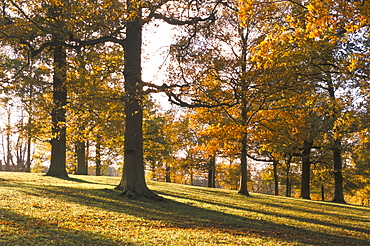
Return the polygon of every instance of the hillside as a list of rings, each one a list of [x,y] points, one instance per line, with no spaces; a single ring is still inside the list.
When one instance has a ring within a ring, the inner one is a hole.
[[[119,182],[119,178],[87,176],[72,176],[69,180],[47,177],[40,174],[0,172],[0,245],[156,245],[324,245],[370,245],[370,208],[366,207],[346,205],[256,194],[251,197],[244,197],[233,191],[205,188],[158,182],[149,182],[149,187],[165,198],[166,202],[154,202],[146,200],[128,200],[112,189]]]

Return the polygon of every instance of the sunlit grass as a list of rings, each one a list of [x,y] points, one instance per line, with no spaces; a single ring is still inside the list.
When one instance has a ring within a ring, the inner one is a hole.
[[[70,180],[48,177],[38,174],[0,172],[0,245],[207,245],[370,245],[370,208],[366,207],[336,204],[298,199],[255,194],[250,197],[241,196],[234,191],[204,188],[157,182],[149,182],[149,187],[165,198],[167,202],[154,202],[147,200],[128,200],[112,189],[119,183],[119,178],[87,176],[71,176]]]

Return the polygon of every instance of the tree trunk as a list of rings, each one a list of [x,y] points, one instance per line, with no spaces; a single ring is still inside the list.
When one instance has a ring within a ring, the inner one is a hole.
[[[12,164],[11,166],[13,155],[12,157],[12,153],[11,144],[12,146],[11,137],[11,111],[8,111],[8,119],[6,129],[6,144],[7,148],[6,153],[5,170],[8,171],[13,171],[12,168]]]
[[[87,175],[88,173],[86,162],[86,143],[82,141],[77,141],[76,146],[75,144],[75,149],[77,160],[76,175]]]
[[[212,155],[209,161],[208,178],[208,187],[215,188],[215,181],[216,161],[216,154]]]
[[[274,183],[274,193],[277,197],[279,194],[279,188],[278,179],[278,175],[277,171],[278,161],[274,160],[273,163],[273,167]]]
[[[31,134],[28,134],[27,139],[27,152],[26,161],[25,172],[31,172],[31,148],[32,138]],[[30,123],[30,118],[29,120],[29,125]]]
[[[242,62],[241,67],[241,76],[242,94],[241,98],[242,104],[241,117],[243,126],[246,128],[248,124],[248,116],[247,118],[248,108],[247,99],[245,94],[248,90],[247,81],[246,83],[247,63],[248,46],[247,44],[248,40],[245,37],[243,32],[239,28],[239,34],[243,43],[242,48],[241,58]],[[239,188],[238,193],[242,194],[246,196],[249,196],[248,188],[247,184],[248,180],[247,163],[247,134],[246,130],[242,133],[241,148],[241,174]]]
[[[95,158],[96,172],[96,176],[101,176],[101,147],[100,138],[98,138],[96,143],[95,152]]]
[[[324,184],[321,184],[321,197],[322,199],[320,200],[325,201],[325,189]]]
[[[66,110],[65,108],[67,103],[67,91],[65,83],[66,83],[66,55],[64,50],[62,46],[58,46],[54,48],[54,65],[53,88],[53,108],[51,113],[52,119],[52,128],[51,151],[51,163],[48,171],[46,175],[48,176],[61,177],[68,177],[66,169]]]
[[[143,87],[141,83],[141,55],[142,33],[142,28],[141,13],[132,5],[136,4],[130,0],[127,3],[129,12],[133,12],[133,16],[139,16],[134,19],[127,21],[126,37],[124,47],[124,63],[125,69],[124,73],[126,98],[125,105],[125,123],[124,146],[124,163],[123,172],[120,184],[115,188],[122,190],[124,195],[131,197],[144,197],[152,199],[156,199],[158,197],[153,192],[149,190],[146,184],[145,179],[143,155],[143,137],[142,124],[143,116],[142,101]]]
[[[342,168],[341,147],[341,140],[335,140],[334,145],[333,152],[334,172],[334,185],[335,183],[334,190],[334,197],[333,202],[342,203],[346,203],[344,199],[343,190],[343,183]]]
[[[28,112],[27,132],[27,154],[26,161],[25,172],[31,172],[31,155],[32,137],[32,117],[30,112]],[[29,86],[29,97],[32,98],[33,96],[33,88],[31,84]],[[32,106],[32,105],[33,104],[29,105]]]
[[[241,174],[239,188],[238,193],[242,194],[246,196],[249,196],[249,193],[247,187],[248,178],[247,165],[247,133],[244,133],[243,136],[242,140],[241,157]]]
[[[156,161],[150,161],[151,176],[151,180],[155,181],[156,179],[157,181],[156,168],[157,165]]]
[[[194,174],[193,169],[194,168],[190,167],[190,174],[189,172],[190,176],[190,185],[194,185]]]
[[[90,151],[90,141],[88,140],[86,140],[85,145],[86,143],[85,150],[86,148],[85,153],[85,159],[87,172],[89,175],[89,167],[90,155],[89,157]]]
[[[332,151],[333,153],[334,178],[335,185],[334,196],[333,202],[344,203],[345,203],[343,192],[343,183],[342,168],[341,147],[342,149],[341,143],[341,139],[337,136],[337,132],[341,129],[336,128],[335,130],[333,124],[334,138],[334,146]],[[328,81],[327,79],[329,96],[333,104],[333,121],[334,125],[336,120],[338,116],[338,112],[336,103],[335,92],[330,72],[328,75]]]
[[[166,165],[166,170],[165,168],[166,172],[165,178],[166,182],[170,182],[169,183],[171,182],[170,170],[171,172],[171,167]]]
[[[303,145],[302,160],[302,171],[301,190],[301,198],[308,199],[310,199],[310,154],[313,143],[313,140],[305,140]]]
[[[290,169],[292,157],[292,155],[289,155],[289,157],[286,163],[287,167],[286,168],[286,197],[290,197],[291,195],[291,190],[290,173]]]

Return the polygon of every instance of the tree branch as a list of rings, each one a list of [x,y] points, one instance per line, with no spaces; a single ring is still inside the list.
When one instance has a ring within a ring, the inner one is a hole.
[[[49,47],[62,46],[73,49],[78,50],[82,47],[91,46],[102,43],[109,42],[117,43],[123,46],[124,46],[125,42],[125,39],[118,39],[114,37],[110,36],[107,36],[99,38],[85,41],[78,39],[71,39],[70,41],[78,43],[76,44],[78,45],[69,44],[63,41],[59,41],[59,40],[47,42],[43,43],[38,49],[34,49],[30,43],[26,41],[21,39],[20,43],[25,45],[29,48],[31,52],[31,56],[34,57],[38,55],[44,50]]]
[[[192,108],[204,107],[205,108],[213,108],[225,106],[228,107],[232,107],[238,104],[236,103],[231,104],[229,103],[223,103],[209,104],[198,99],[189,99],[193,102],[186,102],[180,98],[180,96],[175,94],[172,90],[172,89],[177,88],[181,88],[189,86],[190,85],[168,85],[165,83],[161,85],[157,85],[150,83],[143,82],[143,85],[147,86],[155,89],[150,89],[146,91],[149,92],[164,92],[168,97],[169,102],[170,102],[181,107]]]
[[[172,18],[170,18],[158,13],[151,13],[149,16],[149,17],[162,20],[171,25],[179,25],[177,26],[185,25],[192,25],[196,24],[200,22],[209,21],[213,21],[215,20],[215,16],[214,13],[210,14],[207,18],[195,17],[188,19],[190,20],[183,21]]]

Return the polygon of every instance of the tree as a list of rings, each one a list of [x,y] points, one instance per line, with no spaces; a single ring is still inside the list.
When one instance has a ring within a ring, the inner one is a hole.
[[[77,158],[76,174],[87,174],[87,164],[88,158],[84,157],[88,154],[86,147],[88,143],[97,147],[101,146],[101,156],[114,154],[122,156],[123,140],[123,136],[124,116],[122,107],[124,94],[121,70],[123,66],[122,61],[122,50],[119,46],[112,44],[101,44],[93,47],[83,48],[79,52],[69,64],[71,71],[68,75],[70,82],[68,87],[70,102],[68,106],[67,122],[68,120],[67,144],[72,145]],[[97,170],[100,165],[95,165]]]
[[[2,24],[3,28],[1,34],[1,39],[4,44],[17,47],[21,47],[25,55],[30,59],[34,59],[44,53],[41,65],[47,64],[54,68],[53,83],[53,100],[54,107],[51,111],[52,117],[52,132],[51,143],[52,147],[51,156],[51,163],[48,175],[57,176],[68,176],[65,170],[66,128],[67,85],[69,82],[67,76],[68,55],[74,50],[78,52],[83,47],[90,46],[110,41],[121,42],[106,33],[115,32],[110,29],[112,22],[116,25],[118,19],[123,13],[109,11],[114,6],[118,8],[123,6],[117,2],[110,2],[105,4],[88,1],[71,2],[67,1],[62,2],[58,1],[46,1],[40,4],[36,1],[32,1],[25,5],[20,1],[11,1],[3,1]],[[106,20],[106,25],[101,25],[97,19],[90,18],[97,7],[105,17],[111,17]],[[51,48],[53,55],[49,56],[48,48]],[[101,38],[95,39],[96,34],[102,35]],[[84,18],[86,22],[81,22]]]
[[[357,79],[351,74],[349,62],[358,51],[344,51],[343,47],[347,47],[354,35],[358,31],[362,21],[355,21],[358,17],[357,4],[344,1],[314,1],[303,2],[299,1],[293,2],[286,2],[280,5],[286,13],[285,17],[280,19],[282,24],[271,29],[264,41],[257,47],[255,60],[262,66],[275,67],[284,66],[290,75],[298,81],[302,81],[302,84],[311,85],[310,88],[315,88],[310,91],[322,95],[327,94],[327,99],[322,99],[331,113],[332,118],[328,117],[326,123],[337,129],[328,133],[332,135],[333,166],[335,182],[335,202],[344,202],[342,186],[342,164],[341,141],[340,137],[342,130],[335,126],[339,123],[337,116],[341,119],[344,107],[338,107],[340,103],[334,93],[351,87],[351,83]],[[304,178],[306,185],[308,178],[308,167],[304,165]],[[252,1],[245,4],[246,12],[256,1]],[[306,154],[311,141],[308,141],[306,147]],[[304,196],[308,197],[307,189],[304,189]],[[307,154],[303,161],[308,164]]]
[[[179,134],[175,126],[174,112],[170,111],[160,112],[157,105],[149,99],[146,100],[146,106],[144,112],[144,159],[146,164],[148,165],[151,172],[151,179],[154,180],[163,180],[161,181],[171,182],[171,166],[172,162],[176,157],[176,152],[180,145],[186,145],[186,143],[181,141]]]
[[[187,1],[174,3],[177,8],[174,13],[161,12],[161,8],[165,5],[169,5],[173,2],[136,4],[133,0],[126,1],[128,18],[126,24],[126,35],[123,45],[124,49],[125,83],[126,100],[125,101],[125,134],[124,138],[125,144],[125,153],[123,175],[120,184],[116,187],[124,192],[125,196],[133,197],[140,196],[155,199],[157,196],[148,189],[145,182],[143,152],[143,132],[142,128],[143,112],[143,103],[144,85],[146,85],[141,79],[141,63],[142,33],[143,25],[147,24],[153,19],[159,19],[174,25],[195,25],[200,22],[212,20],[212,12],[214,8],[204,13],[205,8],[201,9],[194,8],[194,11],[190,11],[190,16],[182,16],[180,8],[187,5]],[[149,11],[148,16],[143,17],[143,10]],[[197,16],[200,14],[208,16],[203,19]],[[190,5],[196,7],[197,3],[189,3]],[[216,3],[211,3],[210,6],[218,4]],[[159,87],[154,86],[156,90]]]
[[[255,15],[249,16],[243,20],[239,20],[239,3],[234,1],[223,2],[219,7],[219,12],[215,15],[216,20],[209,28],[201,29],[197,32],[191,30],[182,37],[174,49],[176,51],[172,70],[179,68],[179,73],[172,72],[171,79],[179,82],[183,88],[176,94],[171,94],[171,100],[180,106],[213,108],[220,107],[221,114],[225,115],[230,118],[230,124],[224,128],[229,134],[233,128],[234,140],[238,141],[238,150],[240,159],[241,177],[239,193],[248,196],[247,184],[248,180],[247,161],[248,139],[248,130],[253,123],[253,118],[256,113],[269,105],[272,92],[281,90],[285,86],[277,83],[277,79],[272,77],[260,79],[263,72],[251,59],[251,51],[263,38],[263,32],[259,27],[262,20],[267,20],[275,14],[263,17],[262,9],[258,7],[253,9]],[[216,124],[211,124],[210,128],[217,129]]]

